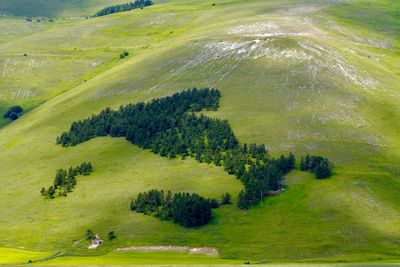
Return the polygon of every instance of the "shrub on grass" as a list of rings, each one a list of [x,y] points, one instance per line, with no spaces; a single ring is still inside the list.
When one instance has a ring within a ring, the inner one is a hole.
[[[115,235],[114,231],[110,231],[108,234],[108,239],[111,241],[115,239],[116,239],[116,235]]]
[[[85,234],[86,239],[89,240],[93,238],[94,236],[94,234],[92,230],[88,229]]]
[[[20,113],[24,112],[23,111],[23,108],[21,106],[17,105],[18,106],[13,106],[8,109],[7,111],[3,116],[4,118],[8,118],[14,121],[15,120],[19,118]]]

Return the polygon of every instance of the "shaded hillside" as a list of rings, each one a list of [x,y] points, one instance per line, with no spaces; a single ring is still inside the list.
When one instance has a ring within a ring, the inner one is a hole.
[[[0,14],[31,17],[48,17],[52,18],[57,17],[69,17],[88,16],[93,14],[100,9],[108,5],[116,3],[124,3],[127,1],[121,0],[2,0],[0,3]]]

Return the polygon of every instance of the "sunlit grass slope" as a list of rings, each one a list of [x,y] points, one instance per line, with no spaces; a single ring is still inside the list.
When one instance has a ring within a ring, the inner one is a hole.
[[[47,254],[46,253],[36,252],[27,251],[14,249],[10,249],[0,248],[0,264],[13,264],[26,263],[30,260],[33,260],[32,261],[41,259],[47,256]]]
[[[26,37],[14,38],[0,45],[0,57],[4,60],[17,60],[22,67],[32,57],[42,64],[35,68],[17,68],[0,80],[0,92],[18,92],[9,88],[36,88],[37,95],[3,103],[35,103],[39,106],[20,119],[0,130],[0,179],[2,186],[0,197],[0,246],[53,253],[61,251],[73,256],[105,255],[116,248],[137,245],[181,245],[218,248],[222,258],[267,262],[286,261],[355,261],[398,260],[400,256],[400,182],[399,172],[400,152],[400,90],[400,59],[396,20],[387,21],[387,31],[367,24],[368,17],[395,13],[397,6],[389,1],[352,1],[348,4],[337,1],[310,0],[306,1],[194,1],[165,1],[137,13],[133,11],[89,20],[60,20]],[[329,157],[335,164],[335,174],[330,180],[318,181],[309,174],[296,171],[287,176],[288,191],[245,212],[232,205],[216,209],[211,224],[197,229],[185,229],[172,223],[129,212],[129,201],[136,193],[154,188],[167,190],[195,192],[208,197],[218,197],[227,191],[235,196],[242,188],[241,183],[218,167],[180,159],[169,160],[140,149],[122,139],[98,138],[72,148],[65,148],[55,145],[55,138],[74,121],[91,115],[108,106],[116,108],[123,104],[146,101],[195,86],[219,88],[222,93],[221,108],[207,114],[228,120],[241,142],[266,143],[273,155],[293,151],[298,157],[309,152]],[[78,164],[90,160],[96,169],[92,175],[78,178],[78,186],[68,197],[45,201],[39,193],[41,187],[50,185],[56,169]],[[82,239],[87,228],[104,237],[112,229],[117,235],[116,241],[106,242],[98,251],[87,251],[85,241],[74,247],[72,241]],[[126,60],[118,60],[118,52],[127,49],[131,54]],[[28,58],[21,58],[22,51],[28,53]],[[350,24],[351,15],[359,18]],[[98,67],[92,66],[93,62],[102,62]],[[355,13],[358,6],[363,12]]]
[[[165,265],[178,263],[181,264],[199,264],[203,265],[218,264],[230,264],[234,265],[243,263],[242,261],[234,260],[229,260],[219,259],[214,257],[175,252],[159,252],[154,253],[148,252],[144,253],[126,252],[111,252],[111,253],[104,255],[93,257],[85,257],[73,256],[59,257],[49,261],[39,262],[36,264],[43,265],[57,265],[57,266],[81,264],[86,265],[136,265],[161,264]]]
[[[124,19],[118,19],[115,15],[113,19],[102,18],[96,19],[57,19],[52,22],[44,20],[30,22],[18,17],[0,17],[0,26],[1,30],[0,41],[0,112],[3,113],[9,106],[17,104],[23,106],[26,111],[35,107],[57,95],[85,82],[103,71],[121,63],[119,56],[125,49],[132,55],[142,52],[151,44],[165,38],[164,36],[143,34],[144,25],[138,27],[132,24],[146,17],[142,10],[128,11]],[[153,30],[158,31],[165,29],[170,25],[154,25]],[[7,122],[0,119],[0,127]]]

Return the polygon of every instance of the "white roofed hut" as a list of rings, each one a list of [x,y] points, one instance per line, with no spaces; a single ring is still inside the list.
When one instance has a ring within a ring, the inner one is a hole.
[[[90,249],[97,249],[97,247],[99,247],[104,241],[100,238],[98,234],[97,234],[92,238],[91,243],[91,245],[87,248]]]

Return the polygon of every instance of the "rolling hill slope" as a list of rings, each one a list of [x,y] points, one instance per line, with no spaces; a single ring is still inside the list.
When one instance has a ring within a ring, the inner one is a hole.
[[[48,253],[67,251],[67,255],[104,255],[116,248],[137,245],[178,245],[218,247],[222,258],[255,261],[366,261],[399,259],[400,217],[400,139],[400,88],[400,69],[398,4],[391,1],[361,0],[350,1],[308,0],[263,1],[221,0],[209,1],[179,0],[160,3],[146,9],[86,20],[56,20],[54,24],[32,29],[32,24],[19,26],[0,43],[0,84],[1,106],[20,103],[35,109],[0,130],[0,179],[2,186],[0,197],[0,247],[23,249]],[[130,199],[138,193],[154,188],[167,190],[195,192],[208,197],[218,197],[227,191],[236,197],[242,187],[241,183],[218,167],[199,163],[192,159],[166,159],[140,149],[122,139],[97,138],[76,147],[65,148],[55,145],[55,138],[74,121],[85,118],[107,107],[117,108],[121,105],[149,100],[193,87],[214,87],[222,91],[221,108],[206,115],[228,120],[240,142],[266,143],[272,155],[294,152],[298,157],[308,152],[329,157],[335,164],[335,174],[330,180],[318,181],[309,174],[296,171],[286,177],[288,191],[246,211],[240,211],[235,205],[218,208],[211,223],[198,229],[185,229],[172,223],[128,211]],[[39,193],[40,189],[51,182],[56,169],[77,165],[84,161],[91,161],[96,169],[92,175],[80,179],[78,186],[68,197],[46,202]],[[115,241],[105,243],[98,251],[90,252],[85,247],[86,241],[74,247],[72,241],[82,239],[87,228],[103,236],[112,230],[118,235]],[[1,31],[11,22],[22,23],[19,18],[0,18]],[[124,50],[129,50],[130,56],[122,60],[117,56]],[[65,14],[74,10],[66,7]],[[377,19],[371,24],[370,16]]]
[[[106,6],[128,2],[124,0],[50,0],[52,1],[44,0],[4,0],[0,2],[0,15],[8,15],[30,17],[47,17],[51,18],[88,16],[93,15],[97,11]]]

